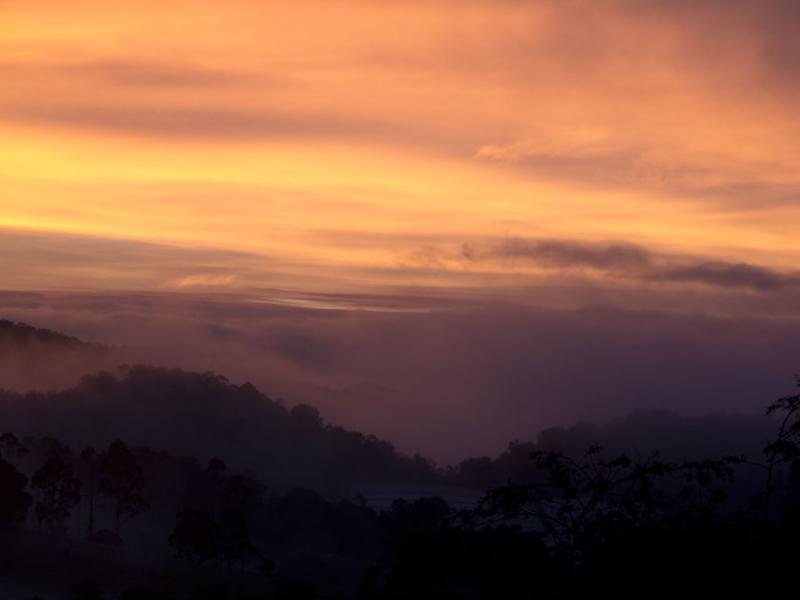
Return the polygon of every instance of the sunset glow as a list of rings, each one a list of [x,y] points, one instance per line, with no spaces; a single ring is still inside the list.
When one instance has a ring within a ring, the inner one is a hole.
[[[779,38],[769,32],[784,25],[756,8],[719,14],[687,2],[669,11],[657,3],[611,2],[227,2],[130,2],[5,1],[0,4],[0,171],[0,225],[4,232],[134,241],[246,254],[248,264],[198,262],[172,280],[153,266],[145,275],[103,273],[102,265],[81,264],[80,287],[99,290],[132,285],[138,289],[291,287],[319,291],[387,290],[410,286],[493,288],[581,271],[586,276],[614,278],[609,272],[586,273],[586,265],[543,265],[496,259],[472,260],[463,250],[488,248],[515,240],[557,240],[578,244],[631,244],[651,252],[791,272],[800,258],[795,224],[800,220],[800,121],[796,120],[797,78],[781,76],[792,64]],[[41,270],[39,281],[11,273],[3,282],[9,288],[74,288],[75,268],[65,255]]]

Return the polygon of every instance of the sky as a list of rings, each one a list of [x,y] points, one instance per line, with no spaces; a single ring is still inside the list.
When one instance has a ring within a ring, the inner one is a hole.
[[[530,352],[510,339],[526,328],[546,345],[561,334],[540,311],[573,311],[597,335],[596,358],[625,336],[640,336],[642,310],[660,324],[675,319],[727,319],[739,344],[751,351],[754,382],[768,380],[759,357],[784,346],[774,340],[752,344],[763,321],[767,330],[794,331],[800,318],[800,118],[800,36],[800,4],[792,0],[435,0],[287,2],[0,0],[0,265],[4,291],[115,298],[99,308],[117,325],[98,328],[93,316],[66,322],[37,301],[29,317],[108,340],[120,334],[119,294],[236,301],[234,321],[257,305],[297,308],[304,337],[311,312],[340,312],[334,347],[351,366],[328,378],[299,370],[294,379],[346,386],[375,381],[394,389],[409,380],[398,372],[379,376],[362,352],[382,352],[379,335],[362,321],[417,319],[440,327],[435,363],[450,381],[476,368],[531,408],[524,427],[580,416],[580,403],[532,398],[528,364],[513,369],[474,358],[459,362],[454,319],[465,317],[500,354]],[[720,350],[702,385],[722,379],[731,365]],[[472,393],[458,385],[440,389],[428,402],[449,402]],[[364,335],[365,328],[378,337],[356,350],[339,341]],[[645,354],[661,355],[660,335],[644,335]],[[619,330],[601,332],[607,309],[616,311]],[[419,341],[408,339],[384,361],[413,352]],[[697,334],[677,326],[702,363]],[[553,361],[562,367],[571,349],[555,345]],[[492,439],[518,434],[511,419]],[[518,314],[522,326],[500,325],[496,319]],[[151,316],[160,331],[178,317]],[[619,379],[615,394],[627,398],[634,392]],[[25,318],[17,302],[0,308]],[[574,373],[551,385],[569,388]]]

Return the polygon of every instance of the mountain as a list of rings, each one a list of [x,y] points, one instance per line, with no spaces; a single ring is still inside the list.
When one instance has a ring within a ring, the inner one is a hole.
[[[451,469],[449,474],[452,482],[459,485],[483,488],[501,485],[509,481],[527,481],[537,476],[531,467],[531,454],[538,451],[558,452],[576,458],[582,457],[591,446],[598,446],[606,458],[625,453],[636,459],[643,459],[656,453],[666,461],[698,460],[728,456],[745,456],[748,460],[747,469],[741,469],[740,479],[761,480],[763,473],[760,468],[750,469],[750,462],[763,461],[763,449],[775,436],[778,425],[775,419],[760,415],[725,415],[685,416],[665,411],[632,413],[600,425],[578,424],[568,427],[553,427],[541,431],[534,441],[512,442],[506,451],[493,458],[484,456],[466,459]]]
[[[426,420],[403,393],[368,382],[342,388],[321,388],[302,397],[320,408],[331,422],[347,423],[353,430],[326,424],[317,409],[304,403],[290,409],[250,384],[236,385],[215,373],[141,366],[110,369],[123,353],[101,345],[82,342],[76,338],[22,324],[0,321],[0,389],[0,421],[4,428],[25,435],[57,437],[73,445],[92,444],[102,448],[119,436],[132,445],[164,449],[179,455],[196,455],[204,460],[218,455],[237,468],[255,471],[267,484],[281,488],[301,485],[335,493],[372,487],[442,483],[442,476],[423,458],[405,456],[383,439],[389,424],[407,423],[406,445],[414,448],[428,432]],[[776,424],[762,416],[711,415],[706,417],[686,417],[666,412],[649,412],[619,418],[602,425],[576,425],[566,428],[552,428],[512,445],[498,456],[470,458],[448,470],[447,481],[458,486],[482,488],[531,477],[530,453],[537,450],[555,450],[576,456],[596,443],[610,453],[629,452],[642,457],[656,450],[670,460],[743,453],[758,460]],[[375,432],[379,437],[358,432]]]
[[[408,457],[398,453],[390,443],[371,436],[324,423],[316,408],[302,404],[289,409],[259,391],[252,384],[234,385],[223,377],[212,373],[197,373],[176,369],[137,366],[120,368],[117,374],[105,372],[83,377],[78,385],[61,391],[49,392],[0,392],[0,420],[4,428],[22,435],[52,436],[72,445],[91,444],[102,448],[116,438],[123,438],[129,445],[159,448],[178,454],[192,454],[206,460],[217,455],[236,468],[256,472],[268,485],[280,488],[302,485],[327,492],[342,493],[356,490],[360,484],[396,484],[423,483],[437,478],[434,469],[421,457]]]
[[[77,338],[65,335],[46,329],[41,329],[22,323],[17,323],[7,320],[0,320],[0,388],[22,391],[35,390],[43,391],[59,389],[75,384],[84,374],[113,366],[117,360],[113,349],[99,344],[83,342]]]

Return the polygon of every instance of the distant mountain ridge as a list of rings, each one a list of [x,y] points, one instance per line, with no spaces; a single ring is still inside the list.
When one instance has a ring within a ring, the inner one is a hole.
[[[85,348],[103,352],[109,349],[105,346],[97,343],[85,342],[76,337],[67,335],[48,329],[38,328],[22,322],[15,322],[5,319],[0,319],[0,349],[4,349],[9,344],[20,346],[39,344],[47,344],[58,345],[68,348]]]
[[[282,488],[300,485],[337,493],[354,490],[361,486],[445,483],[467,488],[484,488],[531,478],[530,453],[544,449],[579,455],[588,447],[597,443],[609,452],[632,452],[643,457],[656,450],[669,459],[687,459],[743,451],[756,460],[774,430],[774,422],[760,415],[716,415],[688,417],[666,412],[648,412],[620,417],[601,425],[578,425],[546,429],[521,441],[513,442],[499,455],[470,457],[445,470],[438,470],[422,457],[403,455],[389,442],[356,430],[372,431],[376,422],[367,415],[353,423],[343,419],[341,415],[367,401],[380,404],[385,418],[412,417],[422,421],[425,415],[412,415],[401,393],[367,382],[339,389],[325,388],[307,400],[322,407],[334,422],[349,422],[351,429],[326,424],[315,407],[303,403],[290,408],[249,384],[237,385],[214,373],[148,366],[116,367],[121,354],[104,345],[84,342],[76,337],[0,319],[0,422],[3,428],[27,435],[56,437],[74,445],[89,443],[102,447],[119,436],[132,445],[164,449],[178,455],[220,456],[238,468],[256,471],[267,484]]]
[[[34,390],[45,391],[60,389],[75,384],[82,375],[102,369],[111,367],[119,360],[114,349],[100,344],[83,341],[76,337],[0,318],[0,388],[22,391]]]

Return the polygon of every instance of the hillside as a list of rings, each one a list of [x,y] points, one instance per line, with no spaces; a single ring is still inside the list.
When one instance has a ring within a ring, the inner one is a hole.
[[[368,435],[325,424],[315,408],[301,404],[289,409],[265,395],[250,384],[233,385],[220,375],[141,366],[120,369],[116,375],[106,372],[84,377],[77,386],[57,392],[0,392],[0,419],[5,428],[23,435],[52,436],[74,445],[90,443],[101,447],[119,437],[132,445],[161,448],[177,454],[192,454],[204,459],[219,456],[238,468],[255,471],[268,485],[280,487],[303,485],[330,492],[343,492],[360,483],[416,483],[435,479],[434,471],[424,459],[403,456],[389,443]]]
[[[0,387],[18,391],[38,390],[45,391],[63,388],[76,383],[82,375],[104,368],[110,368],[117,360],[113,349],[99,344],[84,342],[77,338],[56,332],[6,320],[0,320]]]

